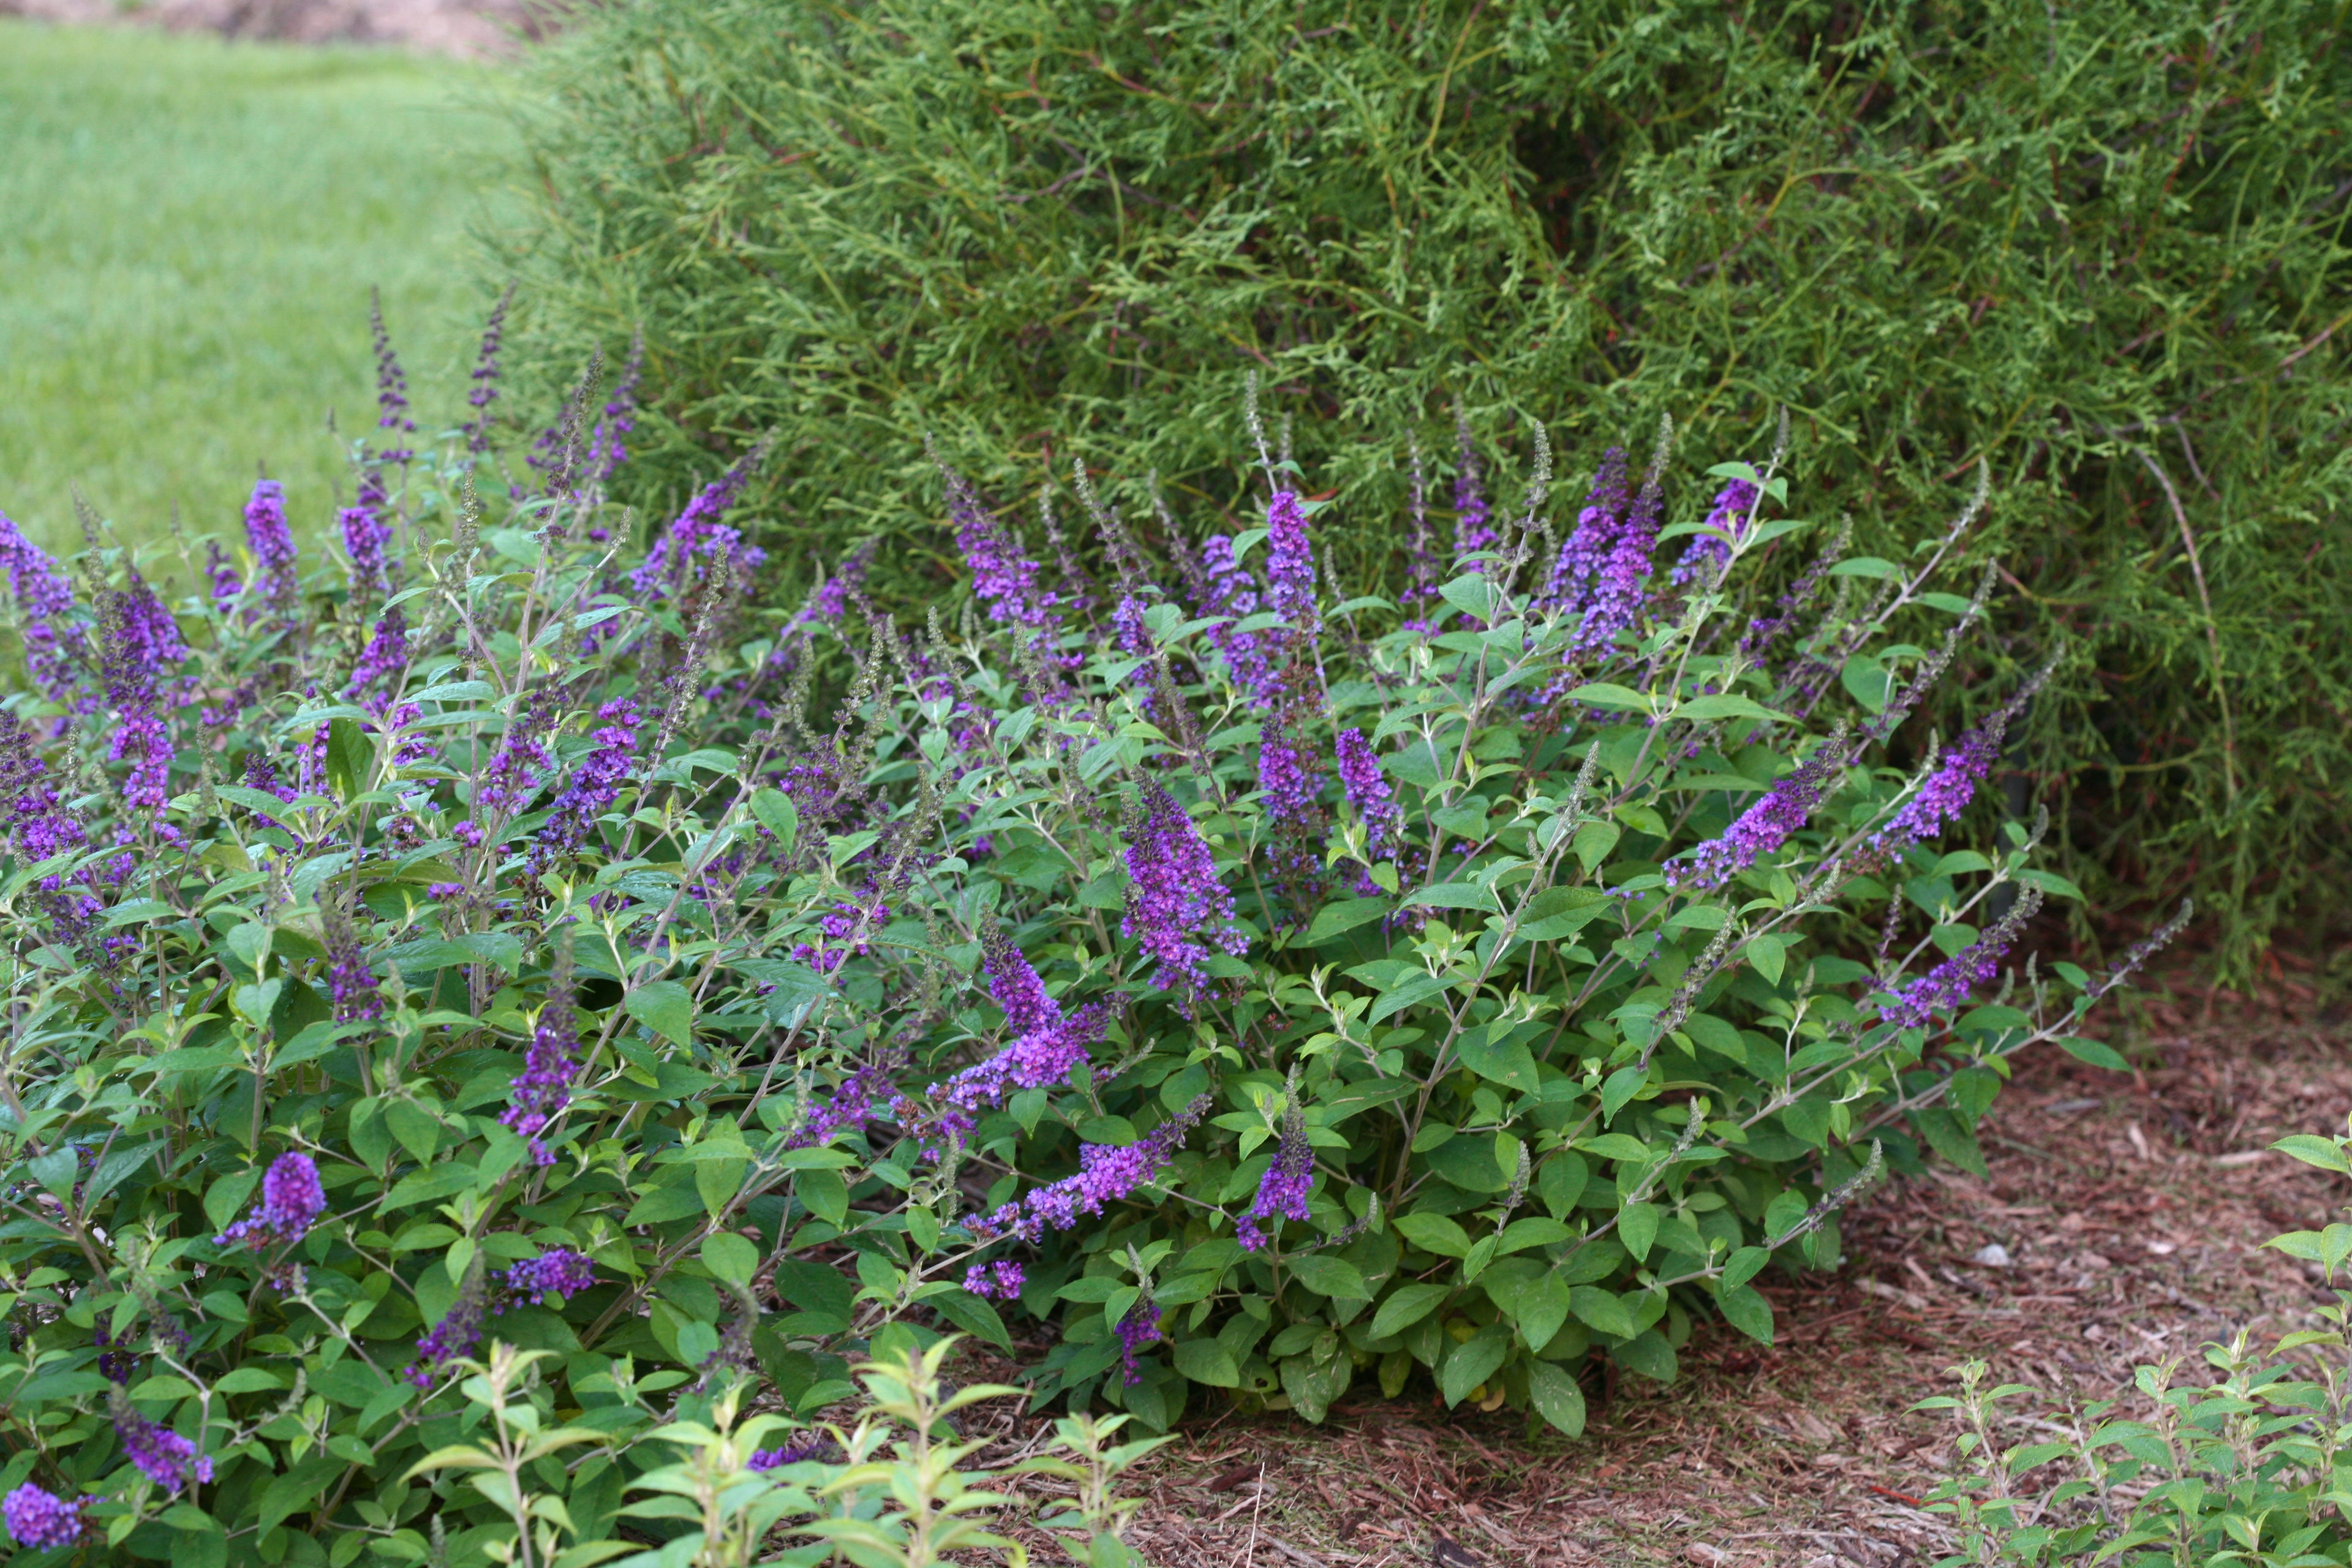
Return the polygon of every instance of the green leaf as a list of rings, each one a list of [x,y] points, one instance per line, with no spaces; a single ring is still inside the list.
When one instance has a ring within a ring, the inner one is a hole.
[[[1580,686],[1568,694],[1567,702],[1572,706],[1581,706],[1612,711],[1648,713],[1652,711],[1651,700],[1642,693],[1620,685],[1609,683],[1595,683]]]
[[[1769,1302],[1749,1285],[1718,1289],[1717,1304],[1727,1321],[1744,1334],[1768,1346],[1773,1342],[1774,1318]]]
[[[1759,1247],[1750,1246],[1738,1248],[1727,1259],[1718,1282],[1719,1289],[1727,1290],[1738,1289],[1753,1278],[1769,1260],[1769,1251]]]
[[[1676,710],[1676,716],[1695,721],[1705,721],[1729,719],[1748,719],[1781,722],[1790,721],[1788,715],[1768,708],[1744,696],[1726,693],[1700,696],[1680,706]]]
[[[1238,1387],[1241,1382],[1240,1372],[1233,1355],[1222,1342],[1213,1339],[1182,1341],[1174,1347],[1172,1357],[1176,1369],[1190,1381],[1215,1387]]]
[[[1604,1120],[1611,1120],[1647,1085],[1650,1069],[1639,1064],[1630,1064],[1611,1074],[1601,1087],[1601,1100]]]
[[[1440,1373],[1440,1390],[1448,1406],[1455,1405],[1500,1368],[1512,1345],[1511,1331],[1499,1323],[1488,1325],[1467,1340],[1454,1345],[1448,1353]]]
[[[988,1301],[957,1289],[924,1299],[923,1304],[935,1310],[957,1327],[1009,1353],[1013,1348],[1008,1331],[996,1309]]]
[[[645,984],[628,993],[625,1005],[629,1015],[658,1035],[683,1047],[691,1046],[694,1010],[691,997],[686,987],[677,982],[664,980]]]
[[[2308,1164],[2340,1173],[2350,1173],[2344,1150],[2335,1140],[2306,1134],[2293,1134],[2273,1142],[2270,1148]]]
[[[338,795],[347,803],[362,793],[373,770],[373,749],[355,720],[337,717],[329,723],[329,738],[325,760],[328,778]]]
[[[1388,912],[1390,906],[1387,900],[1376,898],[1358,898],[1328,904],[1318,912],[1307,933],[1300,941],[1302,945],[1314,946],[1334,939],[1353,929],[1379,919]]]
[[[1286,1358],[1278,1365],[1283,1388],[1291,1400],[1294,1412],[1310,1423],[1320,1424],[1330,1404],[1345,1392],[1354,1370],[1351,1359],[1333,1347],[1331,1353],[1320,1356],[1309,1354]]]
[[[1663,1215],[1660,1205],[1646,1201],[1624,1205],[1619,1214],[1619,1234],[1621,1240],[1636,1262],[1645,1261],[1655,1238]]]
[[[1460,1258],[1466,1257],[1470,1248],[1470,1238],[1460,1225],[1447,1216],[1427,1214],[1409,1214],[1396,1217],[1392,1226],[1413,1244],[1437,1255]]]
[[[1595,1286],[1579,1284],[1570,1290],[1570,1309],[1576,1317],[1591,1328],[1618,1338],[1630,1338],[1640,1331],[1633,1312],[1620,1297]]]
[[[1382,1300],[1373,1319],[1370,1333],[1374,1339],[1383,1339],[1406,1328],[1424,1318],[1453,1293],[1449,1286],[1432,1283],[1411,1283],[1401,1286]]]
[[[838,1227],[845,1224],[848,1209],[848,1194],[846,1184],[838,1172],[827,1168],[800,1171],[794,1177],[794,1192],[811,1213]]]
[[[2086,1063],[2112,1071],[2129,1071],[2129,1064],[2119,1053],[2102,1042],[2076,1037],[2062,1038],[2058,1043],[2068,1054]]]
[[[1529,1366],[1529,1396],[1537,1411],[1549,1423],[1571,1438],[1582,1436],[1586,1420],[1586,1406],[1580,1388],[1570,1373],[1555,1363],[1538,1361]]]
[[[754,793],[750,805],[756,819],[774,836],[781,849],[788,855],[794,847],[797,841],[798,808],[790,797],[772,788],[766,788]]]
[[[748,1288],[760,1262],[759,1250],[748,1238],[731,1232],[720,1231],[705,1237],[700,1249],[702,1262],[720,1279]]]
[[[1284,1264],[1299,1282],[1320,1296],[1339,1300],[1370,1300],[1372,1295],[1359,1269],[1346,1259],[1328,1254],[1304,1253],[1285,1258]]]
[[[1746,949],[1749,963],[1769,985],[1778,986],[1785,971],[1786,949],[1784,939],[1776,935],[1761,935],[1750,939]]]

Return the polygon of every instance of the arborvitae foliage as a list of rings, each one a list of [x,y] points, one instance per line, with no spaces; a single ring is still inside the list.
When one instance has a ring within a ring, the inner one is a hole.
[[[1226,506],[1244,482],[1220,417],[1253,368],[1295,420],[1296,454],[1340,495],[1327,522],[1335,570],[1351,592],[1397,581],[1402,432],[1423,420],[1429,451],[1450,454],[1454,399],[1485,438],[1549,423],[1572,464],[1670,412],[1710,454],[1760,447],[1778,405],[1796,413],[1795,473],[1880,550],[1980,458],[1996,476],[1991,532],[2016,574],[1998,618],[2036,645],[2065,630],[2071,658],[2011,746],[2012,800],[2062,803],[2078,860],[2147,890],[2195,882],[2248,950],[2283,906],[2336,872],[2351,657],[2338,537],[2346,481],[2347,122],[2352,105],[2341,3],[2148,0],[2053,8],[2038,0],[1813,5],[1496,5],[1480,0],[1230,0],[1096,7],[1026,0],[632,0],[575,32],[537,68],[555,106],[532,120],[534,216],[504,258],[544,304],[532,331],[548,365],[646,329],[654,421],[636,483],[667,502],[764,432],[777,442],[756,496],[782,540],[814,546],[888,532],[879,587],[954,580],[920,444],[927,430],[1008,495],[1041,483],[1071,455]]]

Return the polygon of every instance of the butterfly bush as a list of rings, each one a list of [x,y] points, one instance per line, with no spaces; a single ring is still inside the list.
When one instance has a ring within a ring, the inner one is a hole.
[[[677,1525],[624,1501],[670,1462],[646,1436],[744,1398],[806,1421],[853,1394],[852,1358],[929,1354],[952,1331],[1017,1356],[1036,1399],[1122,1409],[1152,1429],[1232,1403],[1318,1418],[1358,1379],[1580,1430],[1584,1382],[1603,1361],[1661,1380],[1705,1324],[1770,1339],[1764,1275],[1835,1263],[1839,1208],[1880,1173],[1977,1159],[1973,1129],[2018,1053],[2072,1038],[2080,1014],[2125,974],[2026,963],[2039,902],[2074,895],[2030,862],[2038,831],[1979,802],[2035,677],[1987,649],[1970,506],[1897,567],[1793,517],[1779,467],[1590,453],[1572,516],[1551,515],[1548,445],[1514,489],[1507,451],[1463,448],[1452,561],[1426,514],[1398,529],[1407,600],[1342,593],[1320,556],[1314,483],[1234,420],[1247,479],[1187,514],[1156,502],[1144,475],[1039,476],[1035,495],[990,497],[939,452],[940,555],[967,574],[938,605],[893,616],[865,594],[866,563],[764,555],[761,443],[641,525],[604,500],[635,395],[594,368],[511,463],[494,325],[464,426],[425,436],[381,329],[378,424],[350,450],[368,530],[265,479],[184,543],[51,556],[22,528],[0,527],[20,676],[0,710],[0,907],[13,1034],[0,1084],[0,1276],[14,1293],[0,1483],[18,1540],[157,1560],[221,1539],[269,1563],[506,1559],[526,1528],[587,1562]],[[482,1438],[493,1395],[540,1409],[528,1470],[565,1506],[520,1521],[436,1455]],[[1929,697],[1977,718],[1947,742],[1920,718]]]

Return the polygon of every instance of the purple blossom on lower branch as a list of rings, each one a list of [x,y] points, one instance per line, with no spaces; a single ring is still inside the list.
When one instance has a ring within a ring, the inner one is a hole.
[[[297,552],[286,514],[283,487],[278,481],[264,479],[257,482],[244,513],[247,539],[259,568],[254,584],[273,609],[290,613],[299,597],[299,587],[296,571]]]
[[[1753,516],[1759,492],[1756,486],[1746,479],[1733,479],[1718,493],[1704,525],[1709,531],[1696,536],[1670,574],[1670,581],[1678,585],[1687,584],[1696,577],[1703,563],[1711,563],[1717,570],[1728,563],[1732,541],[1743,537]]]
[[[535,836],[528,862],[535,872],[580,849],[597,821],[610,809],[636,766],[640,714],[635,700],[624,699],[604,704],[597,710],[598,726],[591,734],[596,747],[580,763],[555,798],[545,823]]]
[[[321,926],[329,965],[327,973],[334,1019],[339,1022],[381,1019],[385,1009],[378,978],[366,960],[362,942],[347,910],[331,905],[321,910]]]
[[[347,555],[352,595],[356,602],[373,604],[390,592],[390,569],[385,548],[393,536],[377,506],[369,504],[364,493],[360,504],[341,510],[338,520]]]
[[[810,1098],[803,1125],[790,1142],[789,1148],[821,1146],[844,1131],[860,1131],[898,1097],[881,1068],[870,1064],[849,1074],[827,1099]]]
[[[1196,607],[1197,616],[1216,622],[1205,629],[1210,643],[1223,656],[1234,685],[1255,697],[1268,688],[1272,679],[1265,647],[1259,633],[1236,631],[1236,625],[1260,609],[1260,595],[1255,575],[1234,558],[1232,539],[1216,533],[1203,542],[1201,552],[1202,602]]]
[[[1000,1260],[991,1264],[976,1263],[971,1266],[962,1282],[964,1289],[972,1294],[987,1299],[1010,1300],[1018,1296],[1025,1285],[1025,1272],[1023,1265],[1014,1260]]]
[[[1850,751],[1843,729],[1821,743],[1802,764],[1776,783],[1730,825],[1721,836],[1699,846],[1690,861],[1666,868],[1671,882],[1680,889],[1713,890],[1721,888],[1764,856],[1779,849],[1803,826],[1850,760]]]
[[[139,1415],[121,1389],[109,1390],[110,1414],[128,1459],[157,1486],[175,1497],[193,1484],[211,1482],[215,1471],[211,1458],[199,1455],[192,1440]]]
[[[1267,1246],[1272,1237],[1260,1222],[1286,1217],[1304,1223],[1311,1218],[1307,1199],[1313,1183],[1314,1158],[1301,1112],[1294,1099],[1286,1110],[1275,1160],[1263,1176],[1250,1211],[1236,1222],[1236,1237],[1245,1250],[1257,1251]]]
[[[554,694],[543,686],[525,693],[509,710],[507,726],[499,745],[476,787],[472,804],[476,818],[506,817],[520,814],[537,794],[545,776],[554,771],[556,763],[544,740],[559,706]]]
[[[28,1481],[11,1491],[0,1504],[9,1535],[19,1546],[37,1551],[54,1551],[72,1546],[81,1539],[84,1527],[80,1510],[98,1499],[86,1496],[69,1502]]]
[[[1097,1215],[1111,1203],[1120,1201],[1160,1174],[1181,1149],[1191,1130],[1207,1114],[1213,1101],[1205,1094],[1134,1144],[1120,1146],[1082,1143],[1079,1152],[1080,1169],[1076,1174],[1035,1190],[986,1215],[975,1215],[966,1223],[976,1237],[990,1237],[1008,1233],[1034,1245],[1050,1230],[1067,1230],[1083,1216]]]
[[[1244,951],[1247,938],[1234,920],[1234,898],[1218,879],[1213,855],[1186,810],[1157,783],[1144,785],[1144,811],[1125,855],[1132,883],[1121,933],[1136,939],[1144,951],[1195,988],[1206,982],[1205,963],[1212,947],[1232,954]]]
[[[992,921],[982,933],[982,963],[992,998],[1004,1011],[1008,1031],[1022,1036],[1060,1020],[1063,1009],[1046,992],[1034,969],[1000,925]]]
[[[1137,1357],[1141,1349],[1162,1339],[1160,1330],[1161,1310],[1147,1297],[1140,1296],[1118,1323],[1115,1330],[1119,1345],[1125,1382],[1129,1387],[1139,1384],[1142,1378]]]
[[[747,1468],[762,1472],[793,1464],[821,1458],[830,1451],[832,1445],[824,1436],[811,1433],[797,1436],[776,1447],[755,1451],[747,1461]]]
[[[517,1263],[506,1271],[504,1279],[509,1289],[538,1305],[550,1294],[570,1297],[588,1289],[593,1284],[593,1263],[584,1256],[569,1248],[556,1247],[532,1258]]]
[[[1268,536],[1267,594],[1271,609],[1283,617],[1294,632],[1311,634],[1317,623],[1316,576],[1307,515],[1301,500],[1293,490],[1282,489],[1274,493],[1266,512]]]
[[[425,1390],[453,1363],[470,1355],[480,1342],[486,1316],[485,1278],[480,1255],[476,1254],[444,1319],[417,1342],[418,1362],[404,1373],[411,1384]]]
[[[2008,914],[1982,933],[1978,940],[1904,988],[1880,1008],[1881,1018],[1900,1027],[1927,1026],[1935,1014],[1956,1009],[1966,1001],[1974,987],[1997,977],[2002,958],[2025,923],[2037,912],[2042,898],[2039,889],[2027,889]]]
[[[499,1121],[527,1141],[533,1163],[541,1166],[551,1164],[555,1156],[538,1136],[569,1105],[571,1089],[579,1065],[573,1055],[578,1041],[569,964],[560,959],[527,1049],[523,1072],[510,1081],[510,1105]]]
[[[320,1173],[312,1158],[298,1150],[278,1155],[264,1174],[261,1197],[245,1219],[236,1222],[214,1239],[220,1245],[237,1243],[255,1248],[271,1245],[289,1245],[300,1239],[326,1209],[327,1200]]]
[[[1937,759],[1937,765],[1894,816],[1871,837],[1874,847],[1897,849],[1935,838],[1961,814],[1997,762],[2007,713],[1996,714],[1987,724],[1964,734]]]
[[[1367,828],[1367,854],[1374,862],[1390,857],[1398,846],[1402,816],[1370,744],[1360,729],[1340,730],[1336,738],[1337,763],[1346,796]]]

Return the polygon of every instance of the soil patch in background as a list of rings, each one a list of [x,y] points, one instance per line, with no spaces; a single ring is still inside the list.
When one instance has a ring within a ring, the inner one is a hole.
[[[1970,1357],[2063,1403],[2124,1398],[2139,1414],[2134,1367],[2179,1359],[2183,1385],[2208,1381],[2200,1348],[2247,1325],[2263,1348],[2332,1298],[2315,1272],[2260,1245],[2281,1231],[2322,1226],[2347,1199],[2340,1182],[2265,1149],[2285,1133],[2340,1131],[2352,1100],[2352,1029],[2313,1014],[2309,992],[2289,982],[2200,1022],[2196,1004],[2147,1001],[2126,1051],[2139,1066],[2131,1076],[2100,1070],[2050,1049],[2024,1066],[1982,1124],[1986,1178],[1948,1168],[1884,1187],[1845,1219],[1846,1267],[1814,1282],[1768,1284],[1780,1332],[1769,1349],[1717,1324],[1695,1335],[1672,1388],[1625,1376],[1578,1440],[1526,1433],[1522,1420],[1412,1401],[1344,1400],[1319,1429],[1288,1417],[1199,1416],[1131,1477],[1128,1493],[1150,1498],[1128,1539],[1159,1568],[1580,1568],[1591,1564],[1699,1564],[1714,1568],[1892,1568],[1929,1563],[1954,1545],[1948,1523],[1918,1504],[1956,1465],[1953,1416],[1910,1407],[1956,1385],[1946,1370]],[[2009,1405],[2003,1446],[2023,1441],[2060,1409],[2021,1402]],[[1036,1445],[1042,1425],[1004,1409],[1004,1451]]]
[[[0,15],[62,24],[151,26],[174,31],[207,31],[230,38],[266,39],[309,44],[350,43],[389,45],[462,58],[493,58],[512,55],[522,41],[541,37],[551,29],[557,8],[541,0],[152,0],[143,4],[120,4],[115,0],[0,0]]]

